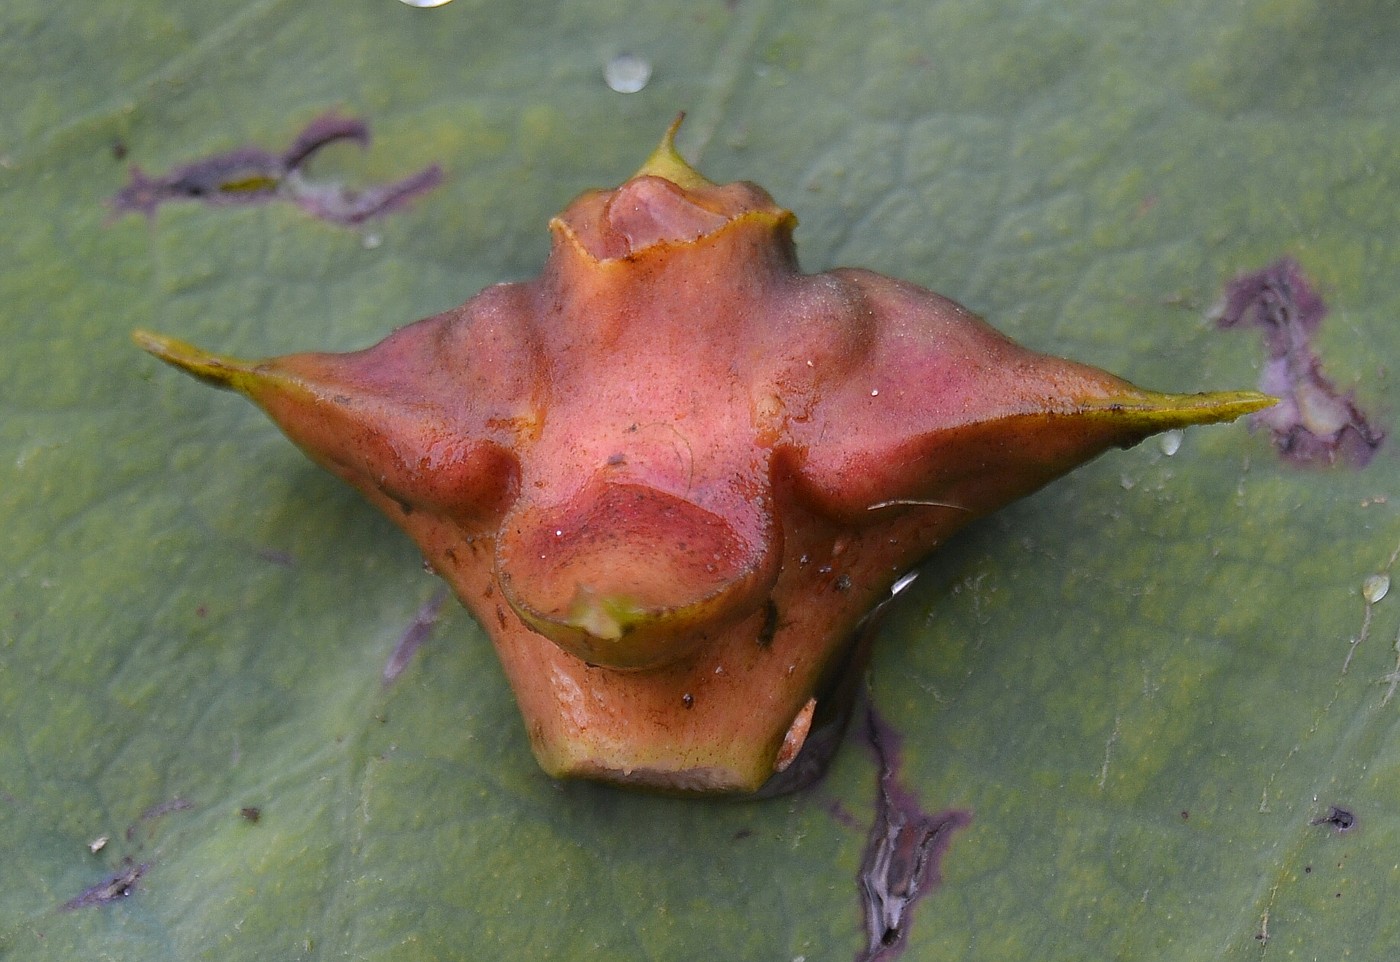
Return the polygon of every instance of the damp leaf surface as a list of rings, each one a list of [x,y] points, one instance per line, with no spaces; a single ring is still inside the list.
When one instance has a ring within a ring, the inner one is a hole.
[[[886,4],[535,5],[512,21],[468,0],[425,11],[394,2],[48,4],[20,0],[2,12],[0,194],[10,253],[0,266],[0,724],[0,959],[659,958],[854,958],[868,946],[858,881],[880,798],[877,763],[849,741],[821,786],[803,796],[734,805],[652,798],[548,780],[534,765],[502,672],[476,624],[451,600],[390,685],[382,672],[439,587],[404,537],[288,447],[255,411],[157,374],[126,338],[139,325],[247,354],[372,344],[387,323],[448,308],[490,283],[536,273],[548,243],[538,226],[579,190],[613,183],[680,107],[691,111],[680,147],[715,182],[756,178],[795,213],[806,267],[866,266],[953,296],[1036,350],[1079,357],[1143,383],[1187,390],[1254,384],[1261,353],[1250,337],[1215,330],[1204,314],[1230,278],[1291,255],[1330,310],[1313,344],[1338,392],[1356,396],[1376,429],[1394,437],[1400,256],[1390,248],[1400,191],[1388,166],[1400,147],[1398,31],[1385,3],[1264,2],[1150,7],[1122,2]],[[1367,578],[1400,576],[1400,464],[1386,442],[1363,470],[1299,470],[1277,459],[1267,437],[1235,427],[1191,431],[1170,457],[1154,442],[1109,456],[945,544],[885,614],[871,677],[871,698],[903,744],[900,783],[924,812],[968,811],[904,937],[902,959],[1385,957],[1400,940],[1392,902],[1400,851],[1396,593],[1366,601]],[[371,147],[331,146],[307,162],[318,180],[378,185],[441,162],[443,184],[358,233],[291,206],[174,204],[105,224],[131,163],[156,173],[242,146],[281,151],[310,120],[334,110],[372,124]],[[604,65],[624,49],[656,65],[644,91],[622,96],[603,82]]]

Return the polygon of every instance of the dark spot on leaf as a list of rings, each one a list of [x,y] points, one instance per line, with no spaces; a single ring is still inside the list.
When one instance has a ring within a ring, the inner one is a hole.
[[[867,713],[868,739],[879,769],[875,813],[858,879],[867,934],[867,946],[857,957],[857,962],[874,962],[895,957],[904,949],[915,903],[940,883],[940,864],[955,832],[971,823],[972,813],[954,808],[933,814],[924,811],[917,797],[902,784],[899,778],[899,738],[870,708]]]
[[[382,671],[382,683],[387,685],[393,682],[406,668],[421,645],[430,635],[440,616],[442,608],[447,596],[447,588],[440,588],[420,607],[412,621],[404,631],[395,646]]]
[[[128,154],[128,148],[124,140],[118,139],[112,142],[111,149],[113,158],[119,161],[124,160]]]
[[[1181,810],[1180,815],[1181,819],[1184,821],[1188,820],[1190,815],[1189,810]]]
[[[840,800],[831,800],[827,807],[828,814],[837,822],[849,828],[857,828],[861,825],[856,817]]]
[[[835,589],[839,592],[845,592],[850,590],[852,586],[852,580],[849,575],[843,574],[836,578],[834,583]]]
[[[1311,825],[1325,825],[1334,829],[1339,833],[1344,833],[1353,829],[1357,823],[1357,818],[1351,810],[1335,805],[1330,807],[1328,812],[1312,821]]]
[[[398,181],[355,190],[336,182],[312,180],[305,175],[304,165],[315,153],[333,142],[348,140],[365,147],[369,142],[369,128],[362,120],[327,114],[312,121],[298,135],[290,147],[279,155],[256,147],[237,148],[176,167],[162,176],[151,177],[133,165],[130,182],[108,201],[115,215],[136,212],[152,217],[163,202],[194,199],[213,206],[243,205],[282,199],[291,201],[316,218],[351,226],[400,208],[413,198],[441,184],[442,169],[436,164]]]
[[[61,905],[61,911],[71,911],[83,908],[101,905],[127,898],[134,892],[137,883],[149,868],[148,863],[136,863],[128,857],[124,859],[121,871],[85,889],[78,895]]]
[[[258,824],[262,816],[261,808],[256,806],[246,806],[239,809],[239,816],[251,824]]]
[[[184,811],[194,808],[194,803],[177,796],[147,808],[140,817],[142,821],[150,821],[175,812]]]
[[[747,839],[753,836],[754,832],[752,828],[743,828],[736,831],[733,836],[733,840],[738,841]]]
[[[281,567],[292,568],[295,564],[295,560],[289,552],[270,548],[264,548],[257,551],[257,555],[260,559]]]
[[[154,822],[169,814],[192,809],[195,804],[177,796],[166,801],[150,806],[142,812],[137,821],[127,826],[124,835],[125,839],[130,842],[134,839],[140,826]]]
[[[1371,426],[1349,392],[1343,395],[1323,374],[1321,361],[1310,344],[1328,310],[1293,258],[1284,257],[1258,271],[1240,275],[1227,285],[1224,296],[1210,314],[1221,328],[1251,325],[1261,329],[1268,356],[1260,378],[1260,389],[1281,399],[1277,405],[1250,416],[1251,426],[1268,428],[1276,448],[1285,459],[1300,465],[1344,463],[1360,468],[1368,463],[1383,440],[1385,433]]]

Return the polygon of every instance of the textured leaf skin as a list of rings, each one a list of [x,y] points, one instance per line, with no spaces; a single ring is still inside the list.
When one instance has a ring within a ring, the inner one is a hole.
[[[489,640],[456,600],[396,684],[381,691],[380,672],[395,642],[439,587],[413,544],[353,491],[305,460],[253,407],[166,375],[128,341],[138,325],[246,356],[371,345],[395,324],[446,309],[493,281],[534,276],[548,251],[544,222],[573,193],[629,173],[680,104],[691,110],[679,143],[715,179],[755,176],[798,213],[803,266],[861,264],[953,296],[1026,344],[1176,390],[1255,385],[1266,357],[1254,334],[1214,331],[1203,315],[1233,277],[1292,254],[1331,308],[1314,345],[1330,377],[1390,436],[1365,470],[1297,470],[1241,425],[1194,429],[1170,458],[1155,439],[1103,457],[949,539],[886,611],[869,677],[872,701],[906,741],[906,782],[929,810],[973,809],[976,821],[949,848],[942,887],[921,903],[901,962],[1255,959],[1277,959],[1390,958],[1400,941],[1394,870],[1400,845],[1400,699],[1386,703],[1400,609],[1394,584],[1342,673],[1367,609],[1360,590],[1400,545],[1397,348],[1400,115],[1400,26],[1388,1],[1253,0],[877,3],[536,3],[509,17],[475,0],[415,11],[394,0],[12,2],[2,7],[0,191],[9,256],[0,261],[0,525],[0,958],[29,962],[313,959],[851,959],[865,943],[855,880],[873,813],[877,766],[851,735],[816,789],[758,804],[665,799],[541,774]],[[284,205],[218,210],[183,204],[109,224],[105,202],[138,165],[155,172],[242,144],[277,147],[333,107],[373,122],[374,146],[327,153],[314,174],[358,186],[442,162],[444,186],[363,238]],[[658,67],[647,90],[624,98],[601,82],[606,56],[625,45]],[[74,912],[57,907],[122,872],[125,855],[150,866],[128,899]],[[197,806],[124,834],[146,809],[179,795]],[[1358,813],[1354,832],[1310,824],[1336,803]]]

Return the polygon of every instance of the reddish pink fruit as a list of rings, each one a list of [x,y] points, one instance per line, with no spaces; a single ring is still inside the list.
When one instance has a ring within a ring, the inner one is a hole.
[[[138,331],[140,346],[198,378],[247,394],[313,459],[351,484],[407,531],[492,637],[513,686],[537,758],[547,772],[685,792],[754,792],[787,768],[839,697],[838,682],[858,669],[854,629],[898,578],[953,532],[1114,446],[1128,446],[1161,429],[1233,419],[1272,402],[1254,392],[1172,395],[1144,391],[1097,369],[1022,349],[952,300],[860,269],[803,275],[790,238],[796,219],[753,183],[711,184],[673,150],[674,127],[636,175],[615,190],[587,192],[551,222],[553,249],[539,279],[490,287],[460,307],[401,329],[371,349],[349,354],[300,354],[253,363],[215,356],[173,340]]]

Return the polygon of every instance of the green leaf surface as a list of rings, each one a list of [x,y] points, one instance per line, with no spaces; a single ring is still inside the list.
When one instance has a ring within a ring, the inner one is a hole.
[[[876,797],[876,764],[853,730],[824,783],[795,797],[745,803],[669,800],[550,780],[537,771],[494,654],[469,615],[450,601],[430,641],[392,686],[379,680],[393,645],[438,585],[397,529],[303,459],[252,407],[163,370],[128,341],[139,325],[243,356],[366,346],[393,328],[540,267],[547,218],[583,188],[618,183],[645,158],[678,108],[691,112],[679,146],[712,180],[755,179],[798,213],[804,266],[864,265],[955,296],[1025,343],[1099,364],[1152,388],[1252,388],[1263,356],[1255,333],[1215,331],[1202,317],[1228,278],[1292,254],[1332,307],[1315,344],[1331,377],[1393,435],[1399,353],[1400,17],[1382,0],[848,2],[454,3],[422,11],[392,0],[97,0],[79,5],[10,0],[0,14],[0,325],[0,958],[17,960],[854,959],[865,947],[856,880]],[[873,705],[905,741],[903,778],[930,811],[957,806],[975,813],[944,859],[942,886],[917,905],[904,960],[1386,958],[1400,950],[1400,698],[1393,693],[1400,592],[1367,604],[1365,578],[1400,571],[1400,471],[1393,437],[1367,469],[1300,470],[1279,460],[1265,436],[1236,425],[1191,431],[1172,456],[1155,441],[1101,460],[973,528],[934,555],[885,620],[869,682]],[[332,108],[371,122],[373,147],[328,150],[312,170],[354,185],[389,181],[439,161],[447,178],[427,197],[358,231],[315,220],[294,206],[165,205],[151,221],[104,207],[134,162],[151,174],[241,144],[282,150],[305,122]],[[655,65],[645,90],[625,96],[604,85],[604,63],[627,50]],[[113,877],[133,881],[130,896],[66,911],[62,906]],[[1357,815],[1349,832],[1319,821],[1337,804]]]

